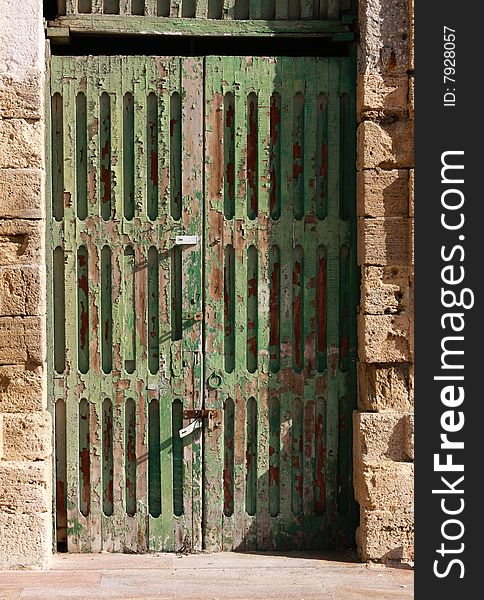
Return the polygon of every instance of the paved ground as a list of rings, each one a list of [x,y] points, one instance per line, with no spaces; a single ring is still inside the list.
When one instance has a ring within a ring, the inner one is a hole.
[[[191,555],[181,557],[171,554],[141,555],[57,555],[54,559],[50,571],[0,571],[0,600],[30,599],[51,600],[89,599],[136,600],[400,600],[413,598],[413,570],[406,568],[389,568],[378,565],[367,565],[356,562],[348,562],[348,557],[310,553],[285,555],[223,553]]]

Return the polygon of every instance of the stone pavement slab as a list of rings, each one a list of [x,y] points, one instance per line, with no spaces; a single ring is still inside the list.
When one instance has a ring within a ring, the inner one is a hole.
[[[335,554],[293,553],[282,554],[246,553],[195,554],[184,556],[161,554],[142,555],[99,554],[93,555],[58,554],[54,558],[49,571],[0,571],[0,600],[102,600],[367,600],[405,600],[413,598],[413,571],[409,568],[396,568],[360,563]]]

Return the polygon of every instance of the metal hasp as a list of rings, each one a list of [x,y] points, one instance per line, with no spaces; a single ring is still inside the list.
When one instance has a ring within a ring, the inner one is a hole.
[[[184,419],[193,419],[193,421],[186,427],[180,430],[179,434],[181,438],[188,436],[191,433],[197,428],[202,427],[204,419],[207,419],[207,430],[212,431],[217,427],[222,426],[221,414],[219,410],[196,409],[194,410],[187,410],[183,411]]]
[[[53,56],[51,62],[49,127],[51,132],[48,267],[50,292],[50,395],[55,423],[57,524],[71,552],[130,551],[172,551],[186,545],[195,550],[314,550],[352,544],[357,519],[351,481],[351,418],[355,403],[356,320],[357,276],[355,234],[355,124],[354,63],[351,58],[89,56]]]

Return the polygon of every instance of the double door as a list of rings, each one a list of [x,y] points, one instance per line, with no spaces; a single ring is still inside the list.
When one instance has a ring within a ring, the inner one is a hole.
[[[355,320],[354,171],[354,100],[352,62],[347,58],[186,57],[54,57],[51,62],[51,119],[49,251],[51,404],[56,429],[56,539],[70,551],[224,550],[239,549],[315,549],[353,543],[355,516],[351,477],[351,416],[354,405]]]

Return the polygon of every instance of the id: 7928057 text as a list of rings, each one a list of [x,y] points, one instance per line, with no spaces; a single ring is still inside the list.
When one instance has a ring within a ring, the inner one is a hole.
[[[443,31],[443,72],[444,94],[444,106],[455,107],[456,97],[456,90],[455,86],[456,80],[456,46],[455,42],[456,38],[456,34],[455,30],[447,26],[444,26]]]

